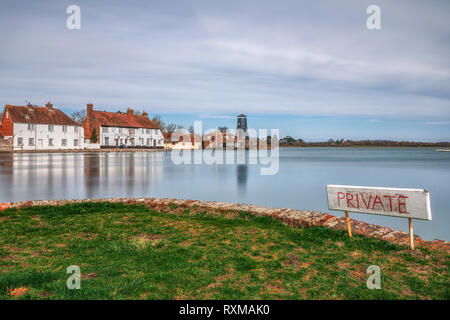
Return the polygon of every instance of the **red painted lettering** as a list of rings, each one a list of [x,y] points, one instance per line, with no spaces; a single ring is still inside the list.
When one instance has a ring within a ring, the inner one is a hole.
[[[373,207],[372,205],[372,210],[374,210],[374,208],[377,203],[381,205],[384,211],[384,207],[382,202],[379,196],[377,195],[374,200]]]
[[[340,207],[340,201],[341,199],[345,199],[345,197],[344,193],[340,192],[337,193],[338,200],[338,204]],[[339,196],[342,195],[342,198]]]
[[[385,195],[384,198],[389,198],[390,211],[392,211],[392,198],[395,198],[395,196],[393,196]]]
[[[363,194],[361,194],[361,196],[365,206],[366,206],[366,209],[369,209],[370,204],[372,195],[369,196],[368,202],[367,204],[364,198]]]
[[[406,202],[401,202],[400,199],[401,198],[405,199],[408,198],[408,197],[400,195],[398,197],[398,209],[399,213],[409,214],[407,213],[410,213],[406,211],[406,206]],[[405,208],[403,209],[405,209],[403,212],[402,207],[403,205]]]
[[[353,195],[349,193],[346,193],[347,207],[350,208],[354,208],[354,206],[351,201],[353,200]],[[351,198],[348,197],[351,196]]]

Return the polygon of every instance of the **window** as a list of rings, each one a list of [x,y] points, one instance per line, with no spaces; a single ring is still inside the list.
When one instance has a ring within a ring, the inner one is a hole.
[[[18,138],[17,141],[18,146],[23,146],[23,138]]]
[[[119,128],[119,134],[122,134],[122,128]]]
[[[107,133],[108,131],[108,127],[102,127],[103,133]]]
[[[64,125],[62,126],[62,130],[64,133],[67,132],[67,127],[68,126]]]
[[[78,126],[75,126],[74,128],[74,132],[77,133],[78,133],[78,128],[79,130]]]
[[[150,138],[147,138],[147,145],[150,145]]]
[[[51,137],[49,140],[49,146],[54,146],[53,140]]]
[[[48,131],[50,132],[54,132],[54,126],[52,125],[48,125]]]
[[[109,145],[109,137],[105,137],[105,145]]]
[[[34,146],[34,138],[29,138],[29,146]]]
[[[35,124],[29,123],[28,124],[28,129],[29,131],[33,131],[35,126],[33,125]]]
[[[62,147],[66,147],[67,145],[67,139],[62,139]]]
[[[144,140],[145,139],[141,138],[138,140],[140,141],[140,145],[143,145],[144,144]]]
[[[74,139],[74,147],[77,147],[78,146],[78,142],[79,140],[78,139]]]

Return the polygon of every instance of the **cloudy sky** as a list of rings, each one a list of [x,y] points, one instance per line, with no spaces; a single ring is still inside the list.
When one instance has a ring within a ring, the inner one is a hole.
[[[0,104],[23,104],[27,101],[40,106],[49,100],[68,113],[83,108],[91,101],[97,109],[112,111],[123,110],[127,107],[162,115],[165,122],[178,122],[188,127],[195,119],[204,120],[207,127],[222,126],[235,127],[235,116],[240,113],[248,114],[250,127],[280,128],[281,135],[291,135],[309,140],[322,140],[332,138],[362,139],[367,138],[434,141],[450,141],[450,1],[372,0],[268,1],[264,0],[144,1],[16,1],[0,1]],[[366,26],[366,7],[376,3],[381,9],[381,30],[368,30]],[[67,7],[76,3],[81,9],[81,30],[70,30],[66,27]]]

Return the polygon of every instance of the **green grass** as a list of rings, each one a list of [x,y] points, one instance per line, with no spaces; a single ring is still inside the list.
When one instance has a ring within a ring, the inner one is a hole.
[[[86,203],[54,207],[33,207],[20,210],[8,209],[0,213],[0,299],[449,299],[449,257],[447,253],[420,249],[412,252],[405,247],[397,246],[384,241],[356,236],[351,240],[344,232],[317,227],[306,229],[288,227],[270,218],[255,217],[247,213],[215,215],[170,206],[171,213],[161,213],[136,205],[129,206],[107,203]],[[65,272],[69,265],[78,265],[82,271],[81,290],[69,290],[65,284],[69,275]],[[379,265],[382,274],[380,290],[368,290],[366,268],[371,265]],[[19,287],[29,288],[26,293],[18,297],[10,296],[11,290]]]

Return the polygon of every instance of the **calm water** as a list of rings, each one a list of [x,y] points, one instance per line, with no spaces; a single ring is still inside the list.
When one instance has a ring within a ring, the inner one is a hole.
[[[258,165],[174,165],[169,154],[162,152],[136,153],[18,154],[0,154],[0,202],[45,199],[120,197],[161,197],[238,202],[267,206],[328,211],[325,190],[325,184],[363,185],[408,188],[425,188],[430,192],[433,221],[414,221],[415,232],[427,240],[436,238],[450,240],[450,152],[437,152],[433,149],[408,149],[306,148],[301,149],[280,149],[280,166],[278,174],[271,176],[260,176]],[[407,219],[385,217],[362,214],[350,214],[353,218],[401,230],[407,231]],[[332,214],[342,215],[339,211]]]

